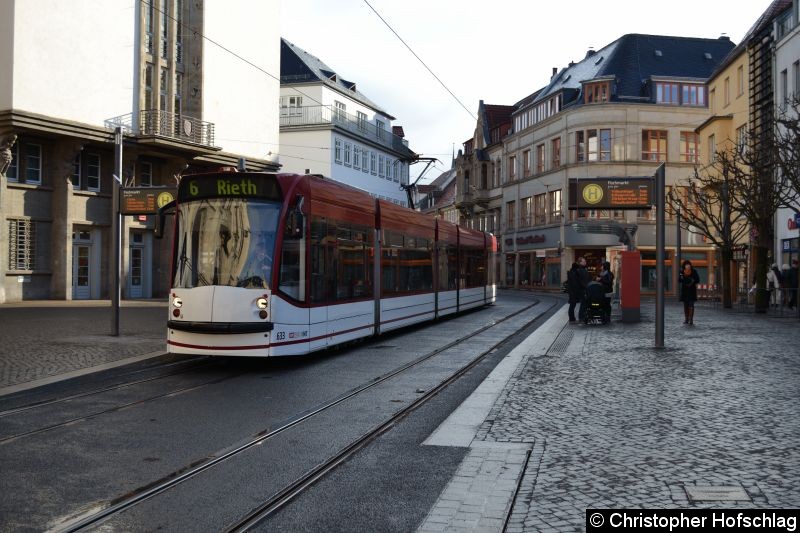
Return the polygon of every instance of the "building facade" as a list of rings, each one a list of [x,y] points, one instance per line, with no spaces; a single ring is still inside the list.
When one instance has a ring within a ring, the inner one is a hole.
[[[791,7],[782,12],[775,24],[775,60],[776,114],[796,112],[788,102],[800,100],[800,1],[794,0]],[[797,212],[800,211],[800,205],[779,209],[775,218],[775,230],[776,244],[774,252],[775,263],[779,265],[791,265],[791,260],[800,258],[800,243]]]
[[[707,85],[709,105],[709,116],[696,130],[701,141],[700,147],[699,167],[703,173],[713,171],[713,163],[719,152],[732,152],[747,145],[750,107],[750,72],[749,57],[746,38],[729,53],[708,80]],[[743,239],[735,248],[733,263],[731,270],[731,286],[740,289],[749,289],[748,279],[752,279],[752,269],[749,252],[749,240]]]
[[[573,261],[586,256],[592,270],[603,260],[614,261],[622,247],[616,235],[585,232],[586,223],[600,221],[635,229],[634,244],[642,253],[642,291],[651,293],[655,288],[655,210],[568,210],[568,187],[571,180],[652,176],[661,163],[666,163],[667,186],[687,177],[698,162],[701,141],[694,129],[708,117],[708,98],[704,82],[733,47],[728,38],[702,39],[628,34],[599,50],[590,50],[583,60],[554,73],[548,85],[515,105],[511,118],[511,133],[502,137],[499,146],[487,147],[486,157],[497,181],[483,181],[483,173],[467,175],[463,166],[456,183],[476,188],[474,195],[492,200],[487,205],[498,214],[495,230],[501,247],[498,283],[508,287],[559,287]],[[683,256],[692,259],[700,272],[702,283],[715,283],[714,250],[695,235],[682,232]],[[675,266],[676,230],[672,221],[673,231],[667,230],[667,292],[673,292],[677,275]],[[472,200],[462,196],[459,207],[468,207]]]
[[[319,59],[282,38],[281,50],[280,161],[284,171],[306,174],[319,174],[361,189],[376,197],[407,207],[408,201],[406,193],[400,186],[409,184],[409,166],[415,159],[415,155],[409,148],[401,127],[392,125],[393,117],[358,91],[356,83],[343,78]]]
[[[4,163],[0,168],[0,218],[3,223],[0,245],[0,303],[34,299],[109,299],[114,273],[110,272],[114,141],[114,127],[121,126],[124,132],[121,185],[126,186],[175,186],[181,174],[236,164],[243,156],[252,170],[278,170],[268,153],[277,146],[279,82],[247,64],[230,50],[247,51],[248,58],[271,72],[279,72],[280,49],[277,0],[254,4],[241,0],[168,0],[105,2],[85,0],[74,2],[9,0],[0,4],[0,70],[0,144]],[[125,298],[163,297],[169,289],[169,242],[153,239],[153,216],[124,217],[122,233],[122,291]],[[210,34],[228,50],[204,38]]]

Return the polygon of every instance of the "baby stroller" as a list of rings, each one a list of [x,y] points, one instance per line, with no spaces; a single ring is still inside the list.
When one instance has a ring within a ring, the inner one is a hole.
[[[611,320],[607,310],[606,305],[605,289],[601,283],[593,281],[587,285],[586,292],[586,296],[587,300],[583,319],[585,324],[596,323],[606,324]]]

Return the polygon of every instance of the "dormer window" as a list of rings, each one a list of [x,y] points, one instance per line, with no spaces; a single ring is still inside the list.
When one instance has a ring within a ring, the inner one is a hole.
[[[662,82],[655,82],[655,101],[659,104],[693,106],[706,106],[705,91],[705,85],[696,83]]]
[[[670,82],[658,82],[656,85],[656,102],[662,104],[670,104],[679,105],[679,84]]]
[[[584,85],[584,103],[588,104],[593,103],[604,103],[609,101],[610,89],[610,84],[607,80],[602,82],[598,82],[588,83]]]

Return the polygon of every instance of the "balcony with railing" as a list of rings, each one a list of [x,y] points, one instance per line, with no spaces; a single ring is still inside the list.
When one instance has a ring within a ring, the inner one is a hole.
[[[112,118],[105,121],[106,126],[111,128],[120,126],[127,132],[140,137],[153,137],[188,143],[213,149],[217,149],[214,145],[214,124],[184,115],[180,115],[160,110],[151,109],[141,111],[137,114],[133,113]]]
[[[399,153],[409,154],[408,141],[395,135],[386,129],[380,128],[366,120],[329,106],[307,106],[305,107],[280,107],[280,130],[295,128],[299,129],[322,125],[333,125]]]

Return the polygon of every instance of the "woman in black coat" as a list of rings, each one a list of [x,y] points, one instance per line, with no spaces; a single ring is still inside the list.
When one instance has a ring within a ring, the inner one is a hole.
[[[576,322],[575,312],[575,305],[582,301],[584,289],[581,284],[578,270],[580,266],[575,262],[573,262],[570,269],[567,274],[567,286],[569,298],[569,307],[568,312],[569,322]]]
[[[700,280],[697,271],[693,267],[690,261],[687,260],[683,262],[681,271],[679,275],[680,299],[684,305],[684,311],[685,317],[684,324],[689,324],[693,326],[694,304],[697,299],[697,286]]]

